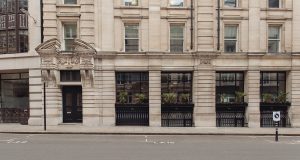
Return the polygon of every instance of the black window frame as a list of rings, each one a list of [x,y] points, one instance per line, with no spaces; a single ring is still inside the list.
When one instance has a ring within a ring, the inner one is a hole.
[[[3,8],[1,9],[0,7],[0,20],[2,16],[2,18],[6,20],[3,24],[3,28],[0,27],[0,36],[0,41],[2,41],[2,45],[0,42],[0,54],[24,53],[29,51],[29,42],[28,38],[29,34],[28,29],[28,16],[20,10],[23,9],[28,10],[28,0],[2,0],[2,5],[0,4]],[[12,5],[9,5],[8,1],[10,1]],[[10,10],[9,6],[12,6]],[[12,24],[11,28],[10,24]],[[4,33],[3,35],[1,32]],[[12,19],[12,21],[9,20]]]
[[[145,104],[149,103],[149,72],[124,72],[120,71],[115,73],[116,81],[116,104],[120,104],[119,99],[120,92],[126,92],[127,94],[127,99],[125,103],[126,104],[137,104],[134,99],[134,95],[137,94],[144,94],[146,99],[145,100]],[[132,89],[134,84],[134,83],[138,83],[135,85],[139,85],[138,89],[136,90]],[[136,79],[135,81],[133,76],[137,76],[137,81]]]
[[[262,95],[266,93],[267,93],[269,92],[264,92],[264,82],[267,81],[275,82],[277,83],[276,88],[276,96],[278,96],[280,92],[280,82],[285,82],[283,83],[284,85],[284,91],[281,92],[288,93],[286,92],[287,86],[286,88],[287,82],[286,84],[287,80],[287,73],[284,71],[262,71],[260,74],[260,96],[261,102],[263,101],[263,97]],[[266,73],[276,73],[276,80],[264,80],[264,75],[262,75]],[[284,80],[280,80],[279,78],[279,74],[284,74]],[[272,87],[274,87],[273,85]],[[274,98],[276,98],[275,96]]]
[[[281,0],[268,0],[268,7],[271,8],[281,8]],[[279,4],[274,4],[269,1],[276,1],[273,3],[277,3]],[[279,2],[276,2],[277,1]],[[272,5],[273,5],[273,6],[272,7]]]
[[[60,70],[60,81],[63,82],[81,82],[81,77],[80,70]]]
[[[187,103],[190,104],[194,103],[193,102],[193,72],[188,71],[185,71],[181,72],[161,72],[161,95],[163,95],[165,93],[175,93],[176,95],[176,104],[180,104],[181,103],[179,98],[180,94],[189,94],[189,99]],[[171,88],[172,81],[171,76],[173,73],[175,77],[177,73],[177,78],[176,82],[177,84],[175,92]],[[163,76],[166,75],[167,77],[167,81],[165,82]],[[182,86],[181,90],[183,90],[183,92],[180,91],[180,84],[182,84]],[[180,74],[182,74],[182,79],[179,78]],[[167,88],[163,87],[166,85],[163,84],[166,84]],[[167,90],[167,92],[164,91]],[[183,77],[186,76],[185,78]]]
[[[216,74],[216,103],[222,103],[221,101],[221,97],[219,97],[223,94],[233,94],[235,95],[234,98],[234,102],[231,103],[236,103],[236,96],[236,92],[245,92],[245,73],[242,71],[217,71]],[[233,82],[230,80],[222,80],[221,77],[222,74],[234,74],[234,86],[230,85],[222,85],[221,81],[222,82]],[[229,93],[229,91],[224,89],[222,91],[222,87],[233,88],[231,92]],[[238,74],[241,74],[241,80],[238,80],[237,77]],[[236,82],[242,83],[242,86],[237,85],[238,83]],[[241,103],[242,103],[245,101],[243,98]],[[219,73],[219,77],[218,75]],[[228,103],[230,103],[229,101]]]

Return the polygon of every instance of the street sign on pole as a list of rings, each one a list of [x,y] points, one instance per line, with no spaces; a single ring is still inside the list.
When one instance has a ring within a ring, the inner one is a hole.
[[[278,128],[281,117],[280,119],[280,111],[274,111],[273,114],[273,121],[275,122],[276,126],[275,137],[275,141],[278,142]]]
[[[280,111],[274,111],[273,114],[273,121],[278,122],[280,121]]]

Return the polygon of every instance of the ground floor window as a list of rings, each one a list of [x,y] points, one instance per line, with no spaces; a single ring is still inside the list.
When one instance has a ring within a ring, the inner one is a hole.
[[[148,72],[116,72],[116,102],[115,106],[116,112],[116,125],[126,125],[149,126],[149,76]]]
[[[14,73],[12,74],[0,74],[0,83],[1,81],[0,90],[0,122],[3,123],[19,123],[26,124],[28,123],[29,113],[29,80],[28,73]]]
[[[161,77],[161,125],[164,127],[193,127],[193,113],[194,105],[192,99],[192,72],[162,72]]]

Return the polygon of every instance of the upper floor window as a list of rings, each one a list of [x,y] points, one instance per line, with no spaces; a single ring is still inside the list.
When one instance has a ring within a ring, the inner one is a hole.
[[[238,39],[237,38],[238,30],[238,26],[236,25],[225,25],[224,34],[224,52],[236,52],[237,50],[237,43]]]
[[[138,0],[124,0],[124,5],[127,6],[138,6]]]
[[[237,7],[237,0],[224,0],[224,6],[231,7]]]
[[[28,8],[28,1],[26,0],[1,0],[0,3],[0,54],[17,53],[27,52],[29,48],[28,43],[28,17],[25,13],[20,10],[22,9],[27,10]]]
[[[169,3],[171,7],[183,7],[184,3],[184,0],[170,0]]]
[[[125,24],[125,51],[128,52],[132,52],[139,51],[139,28],[138,24]]]
[[[64,0],[64,4],[77,4],[77,0]]]
[[[281,27],[279,26],[269,26],[268,31],[268,52],[270,53],[274,53],[279,52],[280,48],[280,33]]]
[[[171,24],[170,27],[170,51],[173,52],[183,52],[184,36],[184,25],[182,24]]]
[[[270,0],[268,1],[269,5],[269,8],[280,8],[280,0]]]
[[[74,41],[77,37],[77,24],[75,23],[66,23],[63,25],[64,29],[64,43],[65,49],[66,51],[70,51],[73,50],[73,45]]]

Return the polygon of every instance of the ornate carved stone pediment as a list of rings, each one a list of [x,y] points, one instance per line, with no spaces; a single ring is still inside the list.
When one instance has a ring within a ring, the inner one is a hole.
[[[61,49],[61,45],[58,39],[54,38],[47,41],[39,45],[36,50],[41,57],[41,62],[42,74],[43,80],[55,85],[57,82],[59,70],[74,69],[80,69],[82,78],[83,85],[88,86],[93,86],[93,81],[94,57],[97,52],[91,45],[81,40],[77,39],[74,42],[74,50],[69,52],[64,52],[60,51]]]

